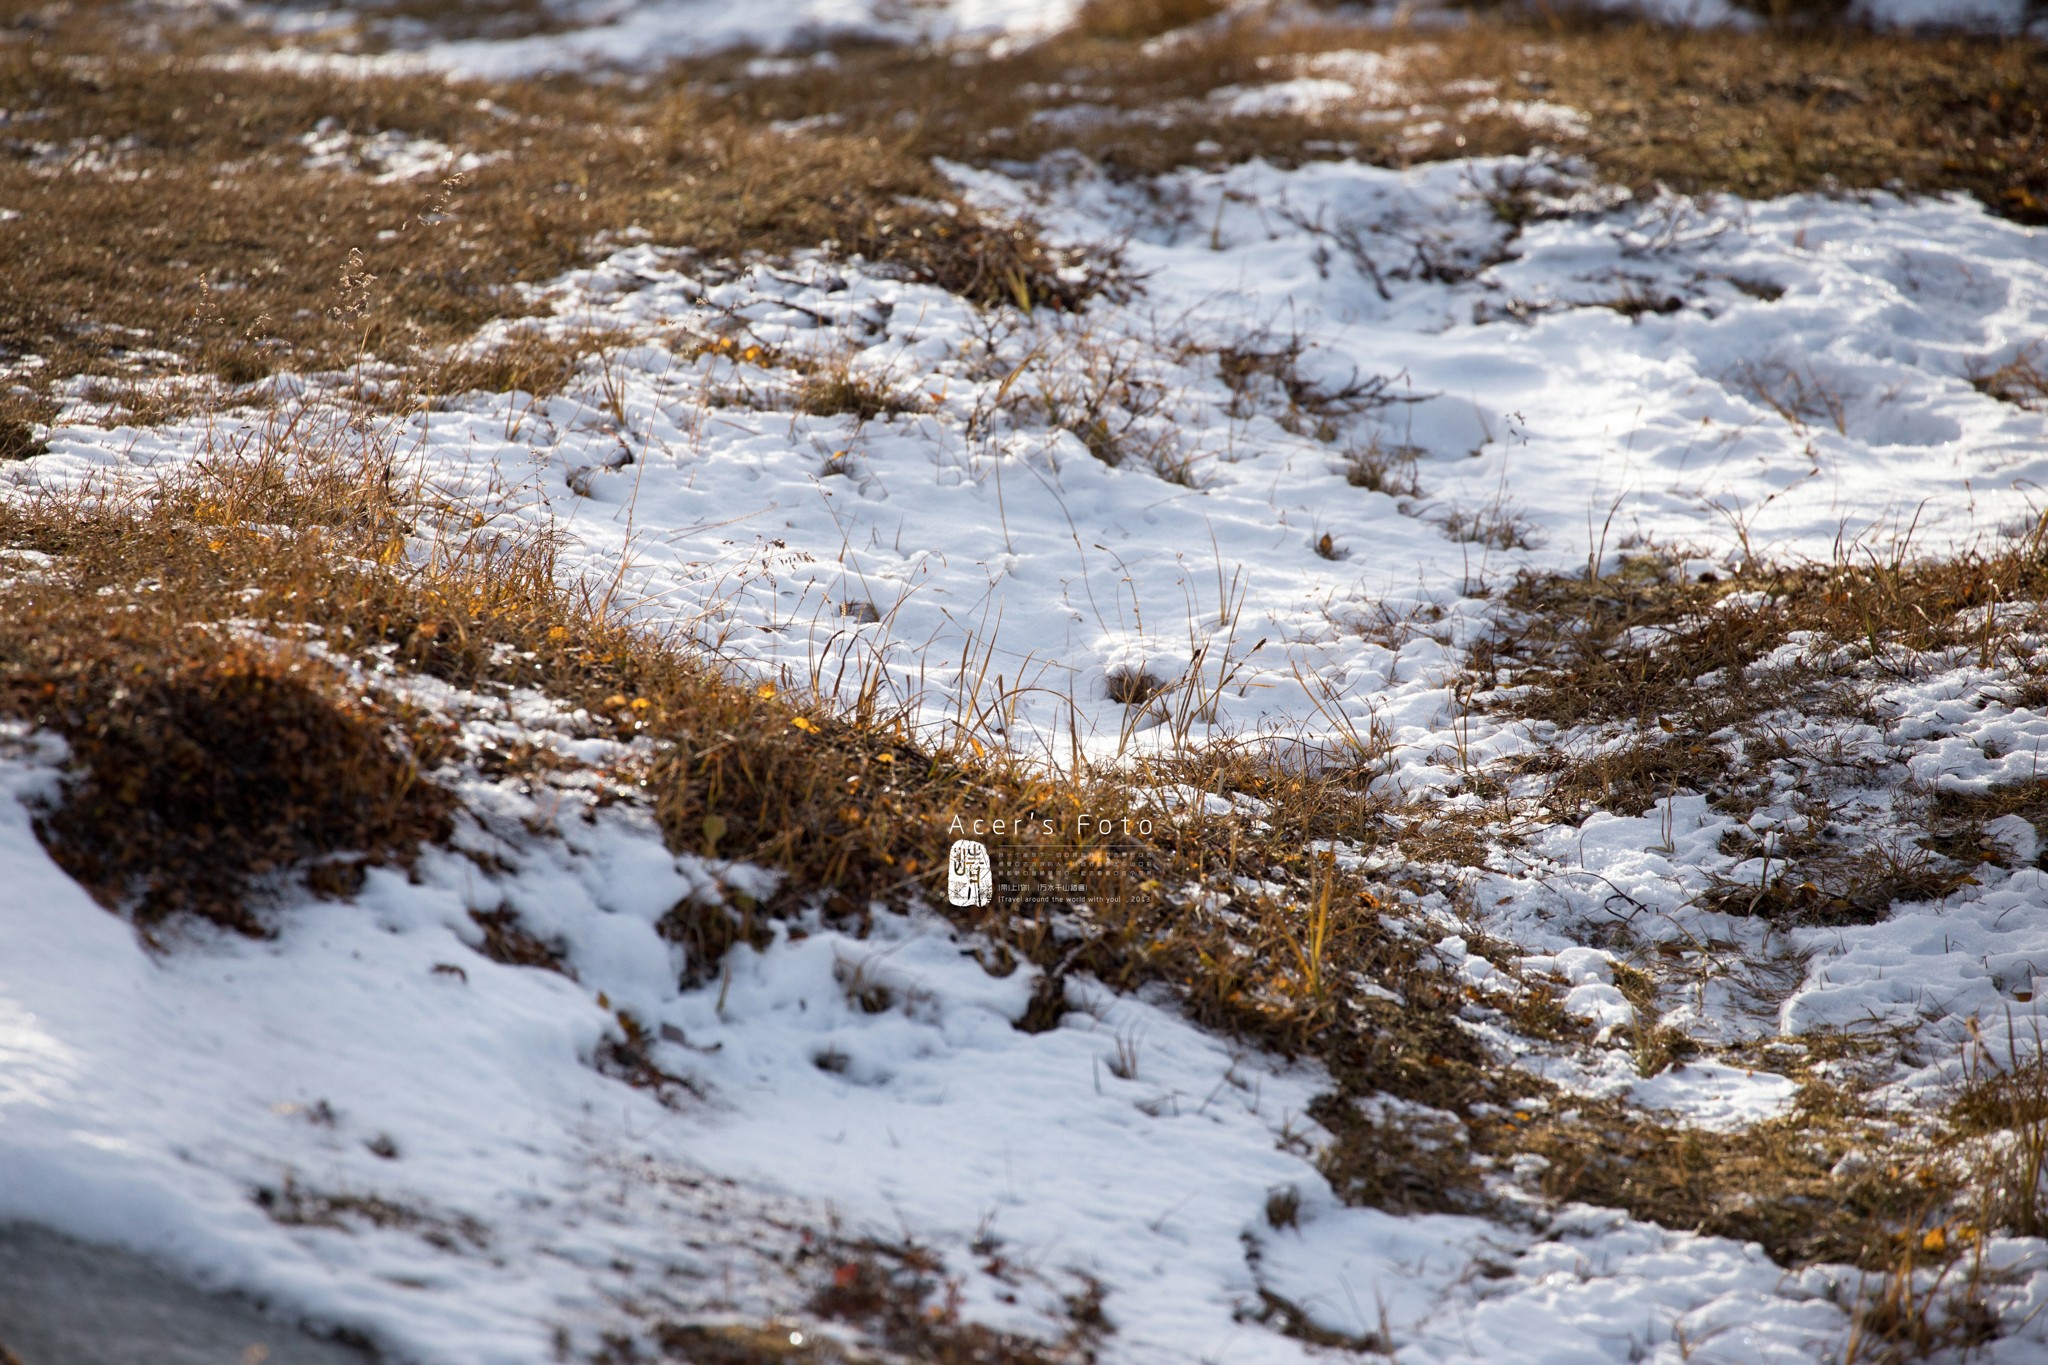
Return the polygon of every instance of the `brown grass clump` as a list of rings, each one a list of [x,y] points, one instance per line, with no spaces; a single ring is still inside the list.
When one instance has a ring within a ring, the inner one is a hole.
[[[1073,27],[1077,33],[1100,39],[1143,39],[1184,27],[1212,17],[1222,11],[1222,0],[1084,0],[1075,16]]]
[[[1998,367],[1974,366],[1969,375],[1971,383],[1978,391],[1998,400],[2032,411],[2048,408],[2048,369],[2043,368],[2041,346],[2030,346],[2023,349],[2011,360]]]
[[[309,679],[309,664],[264,648],[199,640],[184,649],[151,629],[108,617],[97,601],[88,624],[32,608],[10,622],[31,636],[0,642],[13,705],[67,738],[79,776],[43,823],[44,838],[65,870],[110,904],[134,900],[134,916],[144,926],[189,911],[253,934],[260,926],[243,904],[252,880],[314,859],[340,854],[358,874],[363,861],[400,857],[408,846],[447,834],[449,798],[419,777],[416,758],[393,740],[387,720],[341,694],[337,679]],[[98,649],[79,650],[81,627],[103,631]],[[320,868],[314,884],[335,887],[334,869]]]
[[[1902,1242],[1917,1238],[1958,1195],[1955,1173],[1930,1150],[1915,1146],[1875,1123],[1825,1085],[1809,1084],[1794,1112],[1730,1134],[1661,1124],[1622,1104],[1577,1101],[1560,1112],[1511,1116],[1480,1129],[1475,1140],[1484,1150],[1534,1153],[1548,1162],[1539,1180],[1548,1197],[1616,1208],[1670,1227],[1758,1242],[1782,1266],[1828,1261],[1878,1269],[1889,1264]]]
[[[941,55],[886,49],[847,53],[834,71],[736,84],[728,104],[748,119],[834,117],[842,131],[905,126],[917,151],[975,161],[1028,160],[1072,146],[1121,176],[1263,157],[1284,165],[1335,153],[1395,167],[1454,155],[1522,153],[1543,144],[1589,154],[1606,178],[1646,191],[1659,184],[1689,193],[1728,190],[1754,196],[1895,187],[1912,192],[1971,191],[1995,211],[2023,222],[2048,221],[2048,95],[2039,39],[1901,35],[1837,25],[1710,33],[1619,22],[1574,23],[1561,5],[1553,22],[1495,15],[1426,38],[1327,20],[1295,29],[1249,21],[1189,31],[1149,48],[1085,24],[1057,40],[964,67]],[[1201,103],[1211,90],[1287,79],[1317,54],[1342,49],[1391,53],[1401,59],[1402,106],[1428,104],[1441,129],[1411,133],[1401,121],[1363,120],[1341,104],[1319,114],[1231,117]],[[1544,100],[1584,112],[1591,123],[1585,136],[1536,131],[1451,82],[1492,80],[1499,102]],[[1098,112],[1071,119],[1033,117],[1077,105]]]
[[[412,847],[448,833],[452,798],[422,774],[437,764],[446,742],[433,721],[362,695],[339,670],[284,639],[251,639],[231,630],[243,568],[281,551],[272,538],[238,526],[197,524],[162,508],[152,515],[112,503],[82,508],[49,503],[0,507],[0,542],[54,553],[58,567],[0,583],[0,710],[54,730],[69,741],[74,775],[62,803],[43,817],[39,829],[60,864],[108,904],[128,906],[145,930],[188,912],[251,934],[265,929],[250,907],[257,885],[300,869],[316,889],[335,895],[354,889],[365,865],[406,860]],[[277,579],[309,588],[287,549]]]

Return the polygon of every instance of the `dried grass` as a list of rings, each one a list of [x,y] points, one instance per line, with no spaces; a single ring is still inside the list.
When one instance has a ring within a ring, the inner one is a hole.
[[[7,225],[16,283],[0,301],[0,360],[39,355],[45,363],[20,381],[33,391],[80,372],[123,383],[192,373],[243,384],[282,367],[304,371],[350,367],[364,353],[421,370],[417,388],[558,382],[562,364],[529,341],[477,362],[438,359],[487,321],[531,310],[513,289],[591,260],[604,233],[636,228],[712,261],[830,246],[984,302],[1074,308],[1111,267],[1101,253],[1085,265],[1051,249],[1026,227],[990,221],[964,205],[932,165],[899,137],[822,131],[795,138],[721,108],[689,84],[637,93],[570,82],[493,85],[396,76],[366,78],[225,66],[206,53],[144,54],[111,44],[89,5],[0,48],[0,106],[36,111],[35,139],[0,160],[0,194],[21,216]],[[488,161],[462,177],[385,182],[366,172],[309,167],[302,139],[318,126],[361,139],[390,129]],[[60,157],[65,148],[99,149],[98,160]]]

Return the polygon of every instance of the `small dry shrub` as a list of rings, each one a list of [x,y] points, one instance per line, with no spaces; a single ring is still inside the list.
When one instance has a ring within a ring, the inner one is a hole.
[[[61,733],[70,744],[74,774],[61,804],[41,817],[40,829],[58,863],[108,905],[132,905],[136,922],[149,928],[180,912],[199,915],[248,934],[265,932],[247,904],[254,882],[319,859],[344,858],[349,866],[405,858],[412,847],[448,834],[452,798],[421,776],[418,749],[400,737],[390,719],[351,697],[337,672],[295,651],[195,634],[174,620],[112,612],[102,599],[21,601],[13,592],[0,634],[0,708]],[[331,865],[314,884],[338,891],[350,888]]]

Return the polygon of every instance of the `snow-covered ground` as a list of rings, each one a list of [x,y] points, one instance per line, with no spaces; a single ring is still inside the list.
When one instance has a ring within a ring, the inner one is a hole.
[[[1511,1224],[1340,1207],[1311,1160],[1321,1131],[1302,1114],[1321,1076],[1226,1046],[1158,1004],[1087,990],[1062,1028],[1034,1035],[1011,1027],[1030,995],[1030,969],[996,979],[934,921],[889,916],[865,939],[827,929],[735,951],[724,980],[679,991],[675,951],[651,926],[674,901],[746,886],[745,871],[667,855],[644,815],[572,784],[527,794],[471,778],[457,851],[427,853],[418,881],[379,871],[352,902],[287,902],[275,943],[190,934],[155,956],[46,860],[22,803],[56,797],[61,746],[14,729],[1,738],[0,941],[0,1213],[151,1254],[317,1326],[356,1331],[399,1360],[539,1362],[650,1321],[771,1321],[802,1335],[805,1251],[827,1238],[909,1238],[942,1258],[960,1311],[973,1320],[1057,1338],[1065,1296],[1103,1289],[1110,1361],[1300,1360],[1316,1353],[1245,1318],[1273,1291],[1337,1332],[1389,1334],[1404,1362],[1834,1360],[1863,1281],[1838,1268],[1786,1273],[1755,1247],[1665,1230],[1587,1207]],[[506,908],[564,947],[574,978],[484,960],[469,912]],[[1996,1241],[1987,1263],[2021,1276],[2004,1305],[2019,1328],[1989,1358],[2039,1359],[2037,1311],[2048,1280],[2039,1243]],[[675,1106],[598,1073],[592,1059],[628,1014],[650,1036],[653,1062],[690,1086]],[[551,717],[535,699],[510,707],[413,688],[488,732],[510,720],[547,740]],[[1701,1119],[1725,1119],[1725,1086],[1681,1074],[1645,1084],[1645,1103],[1689,1105],[1684,1086],[1715,1092]],[[1274,1190],[1299,1196],[1298,1226],[1275,1230],[1265,1213]],[[896,1003],[875,1014],[857,998],[880,986]],[[552,741],[590,761],[606,756],[556,734]]]
[[[1453,790],[1466,766],[1573,739],[1461,710],[1453,676],[1517,568],[1570,570],[1653,545],[1698,572],[1742,558],[1956,550],[2039,518],[2048,444],[2040,415],[1982,395],[1969,380],[2048,336],[2048,239],[1956,198],[1633,199],[1544,158],[1447,162],[1400,173],[1332,160],[1285,172],[1259,163],[1119,186],[1077,160],[956,175],[990,211],[1030,214],[1070,244],[1117,243],[1137,290],[1071,315],[988,311],[844,260],[719,269],[644,240],[545,288],[550,315],[501,326],[602,336],[561,395],[462,395],[392,436],[440,490],[563,534],[564,571],[612,584],[638,621],[692,637],[742,674],[845,699],[872,685],[922,724],[1060,760],[1249,735],[1333,750],[1384,727],[1390,788]],[[936,919],[890,915],[864,940],[822,925],[733,953],[724,978],[696,987],[653,923],[677,902],[755,890],[760,872],[667,853],[646,810],[587,770],[526,791],[463,769],[457,847],[425,852],[416,880],[378,871],[353,901],[285,904],[274,943],[190,934],[156,957],[49,863],[28,812],[56,795],[61,746],[17,727],[0,746],[0,1214],[147,1251],[412,1360],[538,1362],[652,1318],[806,1321],[803,1248],[828,1233],[915,1240],[941,1256],[970,1319],[1058,1336],[1064,1298],[1102,1286],[1108,1361],[1297,1360],[1315,1351],[1250,1320],[1266,1289],[1348,1335],[1387,1332],[1402,1361],[1837,1361],[1861,1282],[1841,1269],[1780,1270],[1760,1250],[1580,1207],[1503,1222],[1342,1208],[1315,1167],[1317,1071],[1236,1049],[1179,1019],[1168,1000],[1082,992],[1061,1028],[1019,1032],[1031,972],[995,978]],[[1925,1030],[1919,1069],[1894,1078],[1901,1096],[1950,1080],[1972,1037],[2038,1017],[2048,892],[2026,828],[1957,895],[1869,927],[1787,937],[1697,903],[1708,878],[1764,874],[1725,849],[1735,818],[1683,793],[1644,814],[1539,830],[1481,879],[1470,918],[1431,892],[1401,910],[1475,984],[1499,969],[1465,946],[1482,929],[1571,984],[1568,1007],[1611,1029],[1613,1044],[1562,1056],[1497,1030],[1488,1036],[1560,1084],[1724,1129],[1782,1110],[1789,1080],[1714,1063],[1636,1079],[1620,1035],[1632,1014],[1592,930],[1621,918],[1648,940],[1721,946],[1671,1018],[1713,1043],[1876,1017]],[[1877,688],[1881,726],[1814,723],[1809,752],[1864,773],[1878,824],[1886,773],[1959,788],[2021,778],[2047,721],[2000,698],[2009,672],[1949,658]],[[175,465],[263,413],[143,430],[107,427],[81,396],[10,484],[62,489]],[[392,675],[365,679],[456,715],[478,738],[512,726],[596,767],[626,759],[536,697],[479,698]],[[1985,1252],[2014,1278],[1993,1360],[2042,1359],[2048,1247],[2010,1239]],[[486,961],[471,914],[506,908],[563,949],[572,977]],[[595,1068],[627,1017],[686,1088],[668,1104]],[[841,371],[905,410],[868,420],[802,411],[806,374]],[[1799,785],[1828,775],[1794,754],[1747,828],[1787,829]],[[1110,678],[1143,670],[1169,688],[1144,708],[1112,700]],[[269,381],[286,403],[330,401],[314,377]],[[307,142],[384,175],[404,159]],[[1271,1226],[1269,1194],[1299,1195],[1300,1227]],[[872,1014],[855,997],[880,982],[894,1004]]]
[[[959,171],[988,205],[1033,214],[1073,243],[1120,243],[1141,293],[1076,315],[984,313],[942,291],[819,260],[711,274],[650,242],[546,288],[556,334],[595,333],[580,382],[558,397],[471,395],[419,416],[397,436],[442,488],[565,530],[568,570],[607,583],[650,625],[687,633],[744,670],[849,700],[872,687],[921,719],[1059,758],[1077,738],[1095,753],[1269,730],[1331,746],[1382,723],[1413,756],[1403,781],[1449,777],[1423,760],[1447,723],[1446,663],[1491,611],[1484,594],[1524,567],[1569,570],[1643,546],[1689,551],[1700,561],[1954,550],[2037,519],[2048,454],[2039,415],[1979,393],[1969,381],[2048,336],[2048,256],[2040,236],[1959,199],[1624,200],[1548,160],[1442,162],[1402,173],[1342,162],[1182,173],[1133,189],[1056,162],[1028,180]],[[58,485],[190,454],[200,427],[114,432],[60,428],[32,478]],[[799,411],[806,370],[843,371],[907,410],[872,420]],[[1109,677],[1139,670],[1175,687],[1142,713],[1111,700]]]
[[[549,31],[522,36],[445,38],[425,24],[387,24],[379,31],[394,49],[369,60],[368,65],[410,69],[422,66],[497,80],[598,67],[647,68],[678,58],[738,47],[776,51],[861,39],[899,42],[1002,38],[1027,40],[1056,31],[1073,20],[1075,0],[788,0],[773,4],[740,5],[714,0],[548,0],[535,7]],[[358,21],[353,7],[345,3],[326,8],[249,4],[234,11],[252,25],[304,43],[347,32]]]

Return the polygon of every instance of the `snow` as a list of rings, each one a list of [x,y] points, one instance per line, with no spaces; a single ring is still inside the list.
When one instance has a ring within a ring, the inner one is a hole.
[[[1713,1129],[1741,1128],[1786,1112],[1799,1087],[1783,1076],[1710,1062],[1681,1062],[1653,1077],[1640,1078],[1632,1084],[1632,1097],[1646,1108],[1678,1112],[1698,1127]]]
[[[334,118],[325,118],[299,140],[308,152],[302,165],[309,170],[342,170],[367,174],[374,183],[386,184],[410,181],[436,175],[467,174],[490,164],[502,155],[486,156],[471,152],[462,154],[438,140],[412,137],[390,129],[367,137],[352,134]]]
[[[1071,315],[987,311],[853,260],[721,268],[643,240],[538,291],[546,315],[499,326],[609,335],[560,396],[468,394],[389,433],[438,491],[560,534],[564,572],[616,584],[639,623],[694,639],[741,676],[846,700],[872,683],[915,722],[1062,761],[1250,735],[1310,756],[1392,740],[1381,783],[1415,795],[1457,789],[1468,764],[1613,740],[1466,713],[1452,677],[1516,569],[1574,570],[1649,544],[1716,571],[1743,557],[1958,549],[2038,518],[2048,443],[2039,417],[1976,392],[1970,367],[2048,332],[2048,240],[1959,198],[1633,199],[1540,156],[1383,170],[1343,161],[1182,172],[1131,188],[1074,159],[952,175],[990,212],[1028,212],[1065,243],[1120,242],[1142,289]],[[1577,1206],[1513,1221],[1342,1208],[1314,1164],[1322,1074],[1203,1034],[1159,998],[1074,983],[1061,1028],[1020,1032],[1031,969],[996,978],[935,918],[882,914],[866,938],[810,921],[731,953],[717,982],[679,985],[689,964],[653,927],[673,905],[761,891],[765,871],[669,853],[640,799],[584,774],[525,789],[458,770],[459,836],[343,904],[286,896],[274,942],[186,932],[156,955],[54,867],[33,834],[32,810],[59,797],[60,743],[17,725],[0,744],[0,1215],[131,1248],[412,1360],[542,1361],[654,1316],[803,1319],[805,1237],[838,1230],[932,1246],[977,1322],[1056,1334],[1062,1296],[1104,1287],[1108,1361],[1306,1360],[1315,1350],[1254,1321],[1265,1290],[1349,1336],[1390,1332],[1401,1361],[1838,1360],[1861,1280],[1838,1267],[1786,1273],[1757,1249]],[[1876,1098],[1897,1107],[1940,1092],[1975,1049],[2033,1036],[2048,945],[2039,829],[2009,816],[1974,883],[1870,925],[1782,932],[1703,900],[1714,881],[1761,884],[1766,860],[1723,850],[1799,827],[1803,785],[1861,772],[1848,818],[1876,838],[1907,838],[1894,793],[2029,781],[2047,720],[2003,698],[2048,640],[2010,664],[1929,655],[1866,674],[1871,719],[1774,716],[1795,746],[1745,818],[1681,791],[1644,812],[1539,828],[1475,875],[1469,912],[1432,893],[1408,907],[1461,980],[1544,975],[1600,1036],[1574,1056],[1495,1031],[1516,1062],[1575,1091],[1722,1131],[1787,1113],[1789,1077],[1709,1059],[1636,1076],[1627,1031],[1672,1022],[1707,1044],[1797,1040],[1818,1027],[1913,1029],[1922,1051]],[[147,476],[274,418],[230,411],[188,426],[110,430],[82,396],[50,428],[50,453],[8,469],[8,495]],[[388,673],[364,679],[459,717],[472,744],[518,733],[596,766],[633,759],[536,696],[475,697]],[[1641,1021],[1593,934],[1620,926],[1700,969]],[[866,422],[800,411],[797,364],[843,365],[911,410]],[[2048,1349],[2048,1250],[2016,1240],[1991,1249],[2016,1275],[2008,1361]],[[574,977],[490,963],[470,914],[505,907],[563,949]],[[667,1105],[593,1065],[626,1014],[687,1089]],[[702,8],[639,6],[573,52],[658,45]],[[442,148],[307,145],[378,174],[437,170]],[[1173,686],[1149,707],[1112,701],[1109,675],[1143,668]],[[271,390],[319,410],[328,380],[302,375]],[[1088,448],[1092,413],[1127,452],[1113,467]],[[1268,1196],[1292,1189],[1298,1225],[1272,1226]],[[827,22],[817,7],[720,23]],[[1512,948],[1511,965],[1469,951],[1481,930]],[[959,8],[959,23],[995,23],[1022,10]],[[878,983],[893,1003],[872,1014],[850,997]],[[1346,477],[1379,458],[1383,491]]]
[[[824,42],[864,39],[902,42],[970,38],[1030,37],[1055,31],[1072,21],[1075,0],[936,0],[932,3],[897,3],[892,0],[793,0],[771,5],[733,5],[720,0],[621,0],[593,5],[572,0],[550,0],[540,8],[561,30],[514,38],[437,39],[399,29],[388,36],[398,40],[392,52],[352,59],[364,69],[433,69],[482,78],[507,79],[601,67],[646,69],[680,57],[733,48],[800,49]],[[253,4],[244,11],[247,20],[303,37],[308,27],[325,27],[288,8]],[[346,5],[319,17],[337,25],[348,17]],[[290,60],[308,55],[285,49],[269,60]]]

